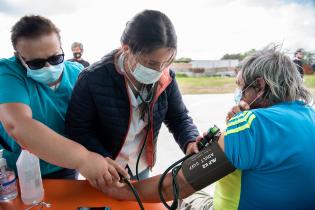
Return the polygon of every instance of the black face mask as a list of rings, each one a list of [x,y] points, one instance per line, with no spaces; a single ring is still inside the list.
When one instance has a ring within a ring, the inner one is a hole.
[[[75,52],[77,53],[73,53],[74,58],[78,59],[81,58],[82,54],[79,52]]]

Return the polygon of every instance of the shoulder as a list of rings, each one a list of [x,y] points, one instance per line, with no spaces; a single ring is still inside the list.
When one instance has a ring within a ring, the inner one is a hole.
[[[86,67],[88,67],[90,64],[88,61],[84,60],[82,60],[82,64]]]
[[[171,69],[170,68],[169,73],[170,77],[174,80],[176,75],[175,72]]]
[[[257,120],[257,114],[256,110],[251,110],[247,111],[244,111],[237,114],[232,118],[228,121],[226,131],[226,136],[232,134],[240,133],[244,133],[246,131],[251,129],[255,126],[253,122],[256,122]]]
[[[64,63],[66,68],[76,72],[78,72],[82,71],[84,67],[83,66],[82,64],[76,62],[70,61],[64,61]]]
[[[4,59],[0,59],[0,75],[9,75],[19,77],[26,77],[26,72],[21,64],[17,59],[16,57],[10,57],[12,58]]]
[[[80,73],[83,69],[83,66],[81,64],[74,62],[69,61],[65,61],[64,63],[65,67],[64,71],[64,75],[71,84],[75,84],[78,78]]]
[[[231,118],[227,124],[226,133],[226,135],[235,133],[239,133],[244,132],[246,129],[250,132],[254,132],[254,130],[258,127],[264,127],[267,125],[265,124],[271,125],[275,122],[273,121],[276,120],[280,117],[283,117],[284,111],[283,113],[283,108],[277,105],[275,106],[270,106],[272,107],[254,109],[246,111],[241,112],[237,114],[232,118]]]

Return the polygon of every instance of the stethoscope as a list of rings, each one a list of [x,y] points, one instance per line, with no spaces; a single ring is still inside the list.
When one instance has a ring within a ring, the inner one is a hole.
[[[141,93],[138,89],[134,84],[128,74],[124,68],[124,58],[123,54],[121,54],[118,59],[118,63],[120,68],[123,70],[124,70],[124,74],[126,77],[128,81],[128,84],[130,84],[130,88],[137,93],[140,98],[141,102],[145,104],[145,108],[143,111],[143,118],[145,114],[147,111],[147,121],[146,132],[143,144],[142,145],[139,154],[137,158],[136,167],[136,177],[139,182],[139,170],[138,172],[139,163],[141,156],[146,144],[149,132],[151,128],[151,124],[150,119],[151,118],[150,113],[150,106],[152,101],[153,101],[155,89],[156,89],[156,84],[158,83],[153,83],[150,90],[149,91],[147,96],[146,99],[144,99]]]

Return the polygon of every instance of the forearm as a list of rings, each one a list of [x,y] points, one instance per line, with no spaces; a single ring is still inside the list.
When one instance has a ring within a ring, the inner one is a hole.
[[[85,128],[80,131],[80,134],[82,135],[78,135],[78,132],[76,136],[73,128],[70,133],[69,130],[70,130],[68,127],[68,131],[66,128],[66,134],[68,138],[72,139],[76,142],[82,145],[87,149],[92,152],[98,153],[99,154],[105,157],[109,157],[113,159],[112,155],[104,146],[101,142],[98,135],[96,133],[91,127],[91,129]]]
[[[142,202],[161,202],[158,190],[158,186],[161,175],[160,175],[134,183],[133,184],[137,191],[139,195]],[[111,189],[117,191],[115,192],[112,191],[108,193],[111,194],[116,198],[120,200],[136,200],[132,192],[127,185],[123,189],[119,188]],[[165,200],[168,201],[173,200],[172,178],[170,172],[165,178],[162,187],[162,193]],[[182,172],[180,171],[177,178],[180,190],[180,197],[182,198],[186,197],[194,192],[194,191],[186,181],[184,180]]]
[[[12,125],[4,125],[7,131],[17,142],[20,146],[30,151],[42,159],[50,163],[66,168],[77,169],[79,165],[83,158],[87,155],[88,151],[84,147],[79,144],[72,141],[60,135],[49,128],[40,122],[28,117],[23,117],[25,118],[20,118],[18,122],[16,122]]]
[[[134,184],[138,192],[140,197],[143,202],[161,202],[161,201],[158,190],[158,184],[161,176],[159,175]],[[162,192],[163,196],[166,201],[173,200],[172,193],[172,187],[171,178],[170,174],[167,174],[164,180],[162,187]]]

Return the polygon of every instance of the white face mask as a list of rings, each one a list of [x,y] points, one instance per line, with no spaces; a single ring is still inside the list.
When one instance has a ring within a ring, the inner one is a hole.
[[[60,64],[56,65],[52,65],[48,67],[44,67],[40,69],[36,70],[33,70],[27,67],[27,76],[30,77],[36,81],[47,85],[53,83],[59,79],[64,69],[64,64],[63,62]]]
[[[152,84],[158,81],[160,78],[162,74],[162,71],[157,71],[146,67],[138,63],[134,71],[131,71],[131,73],[137,81],[143,84]]]

